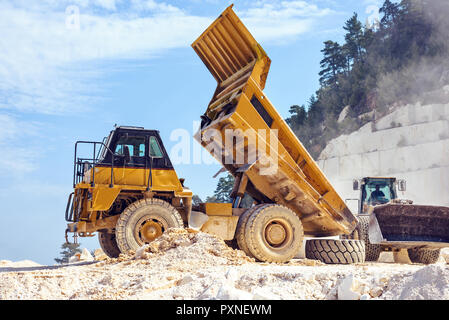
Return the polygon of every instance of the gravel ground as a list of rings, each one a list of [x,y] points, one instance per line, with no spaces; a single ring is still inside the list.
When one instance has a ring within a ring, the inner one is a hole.
[[[327,265],[315,260],[295,259],[285,264],[259,263],[248,257],[241,251],[229,248],[224,242],[208,234],[178,229],[167,232],[157,240],[134,253],[98,262],[89,262],[60,266],[40,266],[31,261],[12,262],[8,261],[0,261],[0,299],[147,299],[313,299],[352,299],[356,300],[383,299],[393,300],[400,299],[449,299],[449,266],[443,258],[436,264],[427,266],[416,264],[402,264],[382,262],[351,265]],[[388,257],[384,257],[382,261],[388,261]]]

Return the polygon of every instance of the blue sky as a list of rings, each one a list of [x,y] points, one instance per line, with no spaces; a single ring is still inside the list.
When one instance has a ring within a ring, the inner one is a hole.
[[[234,3],[234,9],[268,54],[272,61],[265,92],[282,116],[287,117],[290,105],[305,103],[318,88],[319,64],[323,42],[329,39],[342,41],[344,35],[343,24],[356,11],[363,22],[374,14],[373,8],[382,2],[374,0],[243,1],[194,0],[180,1],[70,0],[11,1],[1,0],[0,5],[0,147],[0,259],[17,260],[30,259],[43,264],[53,264],[64,238],[65,225],[64,212],[68,195],[72,190],[73,154],[75,140],[101,140],[116,125],[136,125],[159,130],[168,151],[179,141],[170,141],[171,131],[181,128],[193,133],[193,124],[205,110],[216,86],[215,81],[190,46],[201,33],[229,4]],[[217,163],[209,165],[175,165],[178,175],[186,179],[186,184],[203,199],[215,189],[217,179],[211,178],[221,167]],[[82,246],[91,249],[99,247],[96,237],[91,239],[81,239]]]

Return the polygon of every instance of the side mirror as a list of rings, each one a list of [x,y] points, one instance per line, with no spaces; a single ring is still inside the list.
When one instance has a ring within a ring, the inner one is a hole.
[[[355,179],[353,181],[353,190],[360,190],[359,180]]]
[[[128,146],[124,146],[123,152],[124,152],[125,159],[125,163],[128,163],[132,160],[131,159],[129,148]]]
[[[398,180],[398,190],[401,191],[406,191],[406,180],[402,179],[403,180]]]

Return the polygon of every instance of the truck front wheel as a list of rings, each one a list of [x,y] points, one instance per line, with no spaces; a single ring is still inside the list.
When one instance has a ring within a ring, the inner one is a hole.
[[[143,245],[151,242],[163,234],[168,228],[183,228],[183,221],[178,211],[167,202],[159,199],[142,199],[128,206],[123,212],[117,222],[116,229],[116,238],[117,244],[121,252],[125,253],[131,250],[136,250]]]
[[[98,232],[98,237],[100,245],[103,251],[108,257],[112,258],[116,258],[118,257],[120,253],[120,249],[119,249],[116,241],[116,237],[114,232],[110,233],[111,232]]]

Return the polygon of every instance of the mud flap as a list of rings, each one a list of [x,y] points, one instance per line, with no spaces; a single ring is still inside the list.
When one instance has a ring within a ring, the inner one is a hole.
[[[383,237],[381,229],[377,220],[376,215],[372,213],[370,216],[368,230],[368,237],[371,244],[380,244],[385,241],[387,240],[383,238]]]

